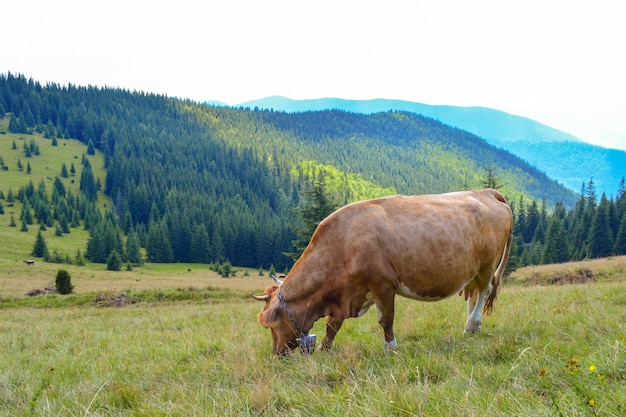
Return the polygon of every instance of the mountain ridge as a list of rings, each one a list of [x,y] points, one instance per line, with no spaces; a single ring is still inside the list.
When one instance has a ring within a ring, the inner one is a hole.
[[[579,191],[583,182],[587,183],[593,178],[597,192],[612,195],[626,171],[626,152],[589,144],[572,135],[528,118],[485,107],[466,107],[443,105],[431,105],[408,101],[387,99],[355,100],[331,98],[296,100],[281,96],[271,96],[264,98],[245,102],[232,107],[267,109],[276,111],[295,112],[318,111],[328,109],[335,109],[365,114],[397,110],[419,114],[436,120],[450,126],[465,130],[482,138],[491,144],[506,150],[520,157],[572,190]],[[559,165],[559,161],[567,162]]]
[[[355,100],[335,98],[296,100],[281,96],[272,96],[246,102],[233,106],[266,109],[271,109],[290,112],[315,111],[330,109],[337,109],[367,114],[394,110],[407,111],[429,117],[451,126],[463,129],[485,139],[516,140],[522,139],[533,141],[537,140],[544,141],[541,137],[548,136],[553,141],[562,142],[566,141],[583,142],[579,138],[526,117],[514,115],[500,110],[485,107],[475,106],[466,107],[447,105],[433,105],[402,100],[386,99],[380,98],[368,100]],[[469,121],[478,121],[482,119],[499,122],[491,126],[486,126],[482,123],[469,124],[465,114],[470,116]],[[510,126],[515,126],[514,131]]]

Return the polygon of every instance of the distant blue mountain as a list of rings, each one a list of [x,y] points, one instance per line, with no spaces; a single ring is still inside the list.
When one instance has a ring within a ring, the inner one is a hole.
[[[261,109],[273,109],[277,111],[293,112],[314,111],[330,109],[336,109],[365,114],[395,110],[411,112],[435,119],[447,125],[465,130],[485,139],[498,139],[502,141],[513,140],[523,140],[533,142],[561,142],[565,141],[582,142],[578,138],[527,118],[510,114],[502,111],[483,107],[464,107],[440,105],[429,105],[420,103],[398,100],[377,99],[369,100],[351,100],[331,98],[304,100],[294,100],[280,96],[274,96],[246,102],[236,106],[252,108],[257,107]]]
[[[588,183],[592,176],[598,194],[604,193],[615,196],[622,177],[626,175],[626,152],[618,150],[608,149],[586,143],[574,136],[527,118],[485,107],[465,107],[425,104],[399,100],[378,99],[370,100],[351,100],[332,98],[301,100],[294,100],[280,96],[273,96],[239,104],[233,107],[241,107],[265,109],[288,112],[299,112],[335,109],[367,114],[395,110],[416,113],[477,135],[493,145],[505,149],[527,161],[553,178],[575,191],[580,191],[583,182]]]

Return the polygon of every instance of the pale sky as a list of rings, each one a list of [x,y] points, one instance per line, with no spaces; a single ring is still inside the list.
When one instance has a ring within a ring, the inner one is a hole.
[[[282,95],[294,99],[331,98],[360,99],[387,98],[434,104],[489,107],[530,118],[595,144],[626,150],[626,7],[622,1],[536,0],[376,0],[322,1],[274,0],[166,1],[12,0],[1,6],[0,73],[19,73],[41,82],[117,87],[201,101],[218,100],[232,105],[272,95]]]

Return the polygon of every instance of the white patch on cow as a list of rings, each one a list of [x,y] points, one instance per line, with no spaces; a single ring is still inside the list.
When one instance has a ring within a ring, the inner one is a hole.
[[[420,301],[437,301],[441,300],[446,297],[434,296],[426,296],[418,294],[413,292],[406,286],[401,282],[396,292],[396,293],[404,297]]]
[[[372,294],[371,296],[371,292],[366,295],[366,300],[364,304],[362,306],[360,310],[357,314],[357,317],[360,317],[368,311],[370,307],[374,304],[374,300]]]

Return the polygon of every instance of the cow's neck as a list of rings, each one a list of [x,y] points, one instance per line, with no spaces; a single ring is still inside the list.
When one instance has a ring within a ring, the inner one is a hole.
[[[317,271],[313,273],[307,273],[306,268],[297,264],[281,286],[281,290],[283,298],[291,315],[298,322],[302,332],[306,333],[312,328],[314,323],[320,318],[327,314],[319,301],[324,289],[323,283],[325,282],[326,275],[326,271]]]

